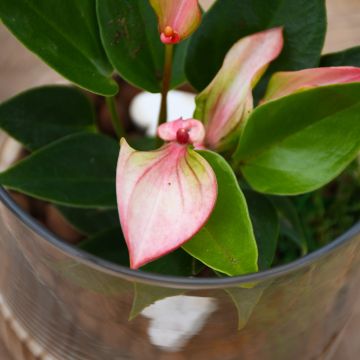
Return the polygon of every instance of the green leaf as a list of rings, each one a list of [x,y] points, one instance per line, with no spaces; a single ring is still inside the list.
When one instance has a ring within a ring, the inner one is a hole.
[[[275,256],[279,232],[279,219],[276,210],[270,201],[263,195],[254,192],[250,190],[245,190],[244,193],[247,203],[255,235],[259,254],[258,263],[260,271],[270,268],[273,262]]]
[[[251,288],[244,288],[238,287],[228,288],[225,290],[233,302],[236,307],[238,315],[238,330],[242,330],[246,326],[255,307],[260,300],[265,290],[270,284],[261,284]]]
[[[129,266],[129,261],[128,252],[122,232],[120,227],[113,227],[115,228],[108,229],[97,234],[82,242],[79,247],[89,253],[96,256],[108,261],[124,266]]]
[[[231,276],[258,271],[257,261],[258,259],[258,253],[255,239],[244,195],[242,193],[235,176],[229,164],[219,155],[213,152],[205,151],[198,151],[209,163],[212,167],[216,175],[218,184],[218,198],[214,209],[206,225],[189,241],[183,245],[183,249],[202,262],[211,268]]]
[[[116,84],[111,78],[112,69],[107,59],[100,40],[95,9],[95,0],[5,0],[1,0],[0,5],[0,18],[13,34],[29,49],[35,53],[50,66],[72,82],[95,93],[108,96],[116,94],[118,89]]]
[[[340,52],[329,54],[322,56],[321,61],[321,66],[323,67],[338,66],[355,66],[360,67],[360,46],[358,46]]]
[[[126,139],[131,147],[140,151],[149,151],[157,149],[159,146],[158,139],[154,137],[148,137],[140,135],[136,135],[134,136],[130,136]]]
[[[63,138],[35,152],[0,174],[0,183],[9,188],[37,198],[59,204],[87,208],[101,207],[106,208],[116,208],[115,181],[115,171],[119,150],[119,146],[116,141],[104,135],[88,133],[80,133]]]
[[[234,161],[238,163],[247,181],[256,191],[277,195],[292,195],[304,193],[317,189],[333,179],[356,157],[360,149],[360,83],[354,83],[316,88],[298,93],[264,104],[253,111],[248,120],[234,155]]]
[[[182,289],[175,289],[155,286],[138,283],[134,283],[134,297],[132,307],[129,318],[129,320],[133,320],[135,318],[146,308],[157,301],[170,297],[180,295],[186,292]]]
[[[295,243],[300,248],[303,255],[305,255],[308,251],[307,240],[300,220],[296,209],[294,205],[289,198],[282,196],[270,196],[270,200],[278,211],[280,218],[280,233],[284,235]]]
[[[75,88],[64,86],[46,86],[27,91],[5,102],[0,105],[0,127],[12,137],[23,144],[25,148],[32,151],[40,148],[64,136],[79,132],[96,132],[93,108],[84,94]]]
[[[205,88],[210,82],[220,68],[226,53],[235,42],[244,36],[278,26],[283,26],[285,39],[283,52],[270,68],[269,73],[279,70],[295,70],[318,66],[326,29],[326,12],[324,0],[274,0],[270,1],[258,0],[218,0],[214,5],[204,16],[201,26],[193,36],[189,46],[185,69],[187,77],[191,84],[199,90]]]
[[[97,0],[97,11],[100,27],[101,37],[107,54],[114,67],[124,79],[136,86],[151,92],[160,92],[164,62],[164,46],[160,40],[156,16],[150,5],[148,0]],[[174,87],[185,81],[184,68],[184,60],[187,47],[187,41],[186,41],[175,47],[172,85]]]
[[[92,254],[120,265],[128,267],[129,265],[129,259],[127,247],[120,227],[118,226],[103,231],[93,236],[81,243],[80,247],[84,250]],[[140,271],[176,276],[191,276],[196,274],[200,269],[195,259],[194,259],[184,251],[181,248],[171,253],[142,267]]]
[[[61,213],[71,225],[73,225],[77,230],[83,234],[88,235],[93,235],[102,231],[112,228],[116,227],[120,227],[118,211],[117,210],[99,209],[85,209],[69,207],[61,206],[58,205],[57,207]]]
[[[197,274],[201,268],[200,268],[196,259],[195,259],[180,248],[171,253],[168,254],[140,268],[141,271],[149,272],[167,275],[178,276],[193,276]]]

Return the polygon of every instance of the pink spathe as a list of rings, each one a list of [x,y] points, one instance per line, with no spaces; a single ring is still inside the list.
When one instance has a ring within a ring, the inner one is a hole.
[[[131,268],[135,269],[172,251],[179,247],[199,231],[206,222],[214,208],[217,196],[217,185],[215,173],[205,159],[191,149],[191,144],[198,139],[199,129],[193,130],[190,124],[194,124],[195,128],[203,124],[190,120],[179,120],[160,126],[159,133],[165,134],[165,140],[174,135],[175,139],[154,151],[143,152],[132,149],[127,143],[125,139],[121,139],[121,148],[118,163],[116,181],[119,216],[124,235],[129,251]],[[189,143],[185,145],[177,142],[176,135],[180,129],[188,134]],[[172,125],[170,129],[167,125]]]
[[[270,62],[274,60],[281,52],[283,44],[282,28],[273,28],[241,39],[228,51],[223,64],[219,71],[208,87],[199,94],[196,99],[196,109],[194,117],[202,120],[206,129],[205,146],[211,149],[221,150],[231,141],[231,137],[237,136],[239,130],[252,110],[253,106],[252,90],[265,71]]]
[[[355,67],[346,66],[342,67],[327,67],[307,69],[298,71],[284,72],[279,72],[274,74],[271,79],[265,96],[263,102],[274,100],[278,98],[283,97],[295,92],[305,90],[316,87],[343,83],[360,82],[360,67]]]

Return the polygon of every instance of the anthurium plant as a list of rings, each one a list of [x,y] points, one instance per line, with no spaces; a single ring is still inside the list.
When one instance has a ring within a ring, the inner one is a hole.
[[[0,128],[23,145],[28,154],[0,174],[0,183],[7,188],[53,204],[84,238],[79,247],[96,255],[134,269],[183,276],[234,276],[258,271],[303,255],[318,246],[304,220],[311,212],[300,206],[313,197],[322,201],[323,188],[330,183],[341,183],[343,175],[355,168],[360,149],[360,47],[321,56],[326,30],[325,0],[218,0],[206,13],[196,0],[1,0],[0,16],[3,23],[24,45],[74,85],[66,86],[47,86],[29,90],[0,105]],[[156,137],[149,138],[123,119],[128,109],[121,109],[122,87],[126,86],[161,95]],[[196,94],[193,117],[168,118],[168,92],[179,87]],[[89,93],[97,94],[97,100],[107,105],[113,131],[103,132],[99,126],[99,112],[95,112]],[[358,219],[358,210],[352,210],[349,226]],[[359,184],[356,179],[353,192],[358,194]],[[335,189],[330,196],[337,198]]]

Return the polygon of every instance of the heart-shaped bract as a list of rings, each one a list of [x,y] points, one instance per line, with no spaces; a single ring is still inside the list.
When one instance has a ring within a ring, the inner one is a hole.
[[[145,152],[132,149],[127,143],[125,139],[121,139],[121,147],[117,170],[116,182],[118,207],[121,224],[130,255],[130,267],[135,269],[178,248],[202,228],[210,215],[215,204],[217,196],[217,185],[215,173],[205,159],[190,147],[195,143],[202,142],[204,135],[203,125],[197,120],[180,120],[160,125],[159,134],[166,140],[171,141],[157,150]]]

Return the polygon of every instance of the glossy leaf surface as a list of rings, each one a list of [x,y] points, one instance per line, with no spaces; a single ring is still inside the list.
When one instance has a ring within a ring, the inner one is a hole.
[[[292,195],[304,193],[317,189],[333,179],[356,157],[360,149],[360,84],[354,84],[336,85],[318,88],[285,97],[258,107],[249,118],[234,156],[235,161],[239,162],[242,172],[249,183],[256,191],[278,195]]]
[[[216,175],[218,184],[218,198],[214,209],[207,223],[190,241],[183,245],[183,249],[202,262],[213,269],[229,275],[238,275],[257,271],[258,252],[254,235],[246,203],[245,198],[239,186],[236,178],[229,164],[219,155],[213,152],[205,151],[198,151],[209,163],[213,169]]]
[[[325,35],[326,23],[325,0],[275,0],[271,1],[255,0],[218,0],[204,16],[200,27],[191,39],[186,64],[186,71],[187,77],[191,84],[199,90],[208,85],[219,69],[227,52],[236,41],[247,35],[278,26],[284,26],[285,43],[283,52],[269,69],[270,72],[281,70],[296,70],[308,67],[318,66]]]
[[[63,86],[46,86],[27,91],[7,101],[0,105],[0,128],[21,143],[27,149],[32,151],[42,147],[64,136],[79,132],[95,132],[94,114],[91,104],[84,94],[75,88]]]
[[[97,11],[102,40],[108,56],[111,62],[120,75],[129,82],[136,86],[151,92],[160,92],[161,88],[162,77],[164,61],[164,46],[159,39],[158,26],[156,16],[150,5],[148,0],[97,0]],[[187,41],[177,46],[175,50],[174,59],[172,86],[176,86],[185,81],[185,77],[183,69],[184,53],[186,51]]]
[[[0,183],[7,187],[37,198],[58,204],[89,208],[99,207],[106,208],[116,208],[115,179],[115,172],[119,146],[116,141],[104,135],[87,133],[82,133],[69,136],[59,140],[35,152],[0,174]]]
[[[100,40],[95,9],[95,0],[14,0],[1,0],[0,5],[0,17],[4,23],[17,38],[28,48],[35,53],[50,66],[72,82],[95,93],[103,95],[114,95],[117,91],[117,85],[111,78],[112,68],[108,61]]]

